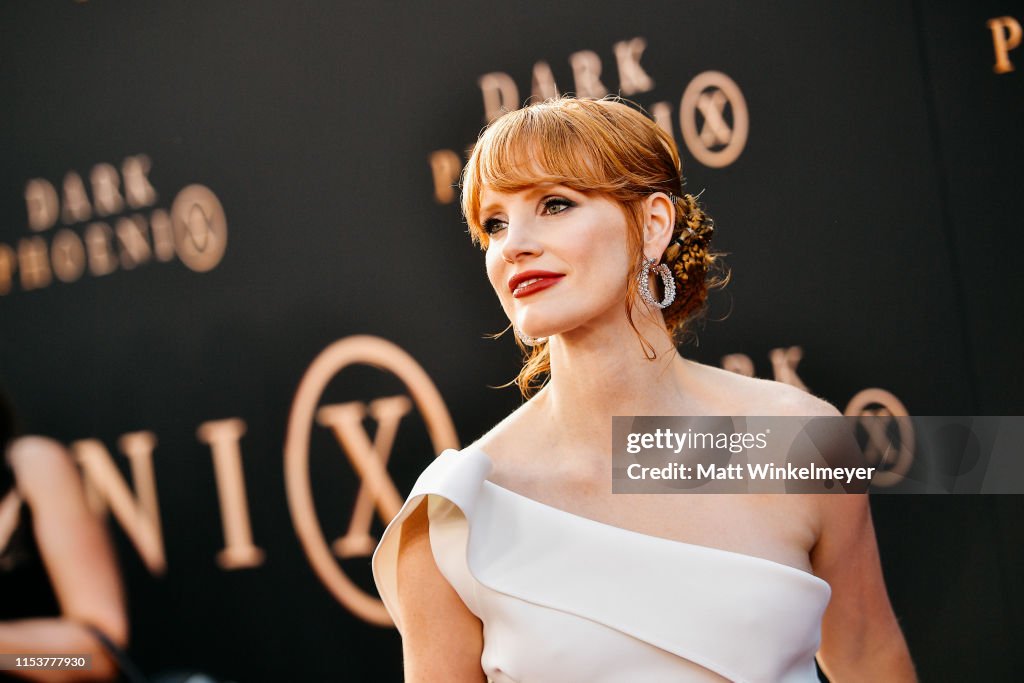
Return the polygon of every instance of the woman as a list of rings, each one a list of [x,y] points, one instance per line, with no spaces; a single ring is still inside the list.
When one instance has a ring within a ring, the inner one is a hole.
[[[31,654],[91,655],[91,667],[86,670],[0,670],[0,680],[63,681],[111,681],[118,676],[117,666],[100,641],[97,631],[119,647],[125,647],[128,629],[122,587],[114,554],[101,521],[88,509],[79,473],[66,449],[54,440],[36,436],[14,438],[13,416],[0,395],[0,654],[22,655]]]
[[[749,378],[686,360],[677,353],[673,336],[705,304],[712,226],[692,196],[683,194],[679,157],[672,138],[638,111],[616,100],[557,99],[505,114],[482,134],[464,171],[463,208],[472,235],[486,251],[487,275],[520,341],[533,348],[517,381],[529,400],[469,448],[442,453],[422,474],[405,506],[389,526],[374,557],[374,579],[402,635],[407,681],[815,681],[814,654],[832,680],[914,681],[913,666],[886,595],[866,496],[611,495],[612,415],[838,415],[834,407],[791,386]]]

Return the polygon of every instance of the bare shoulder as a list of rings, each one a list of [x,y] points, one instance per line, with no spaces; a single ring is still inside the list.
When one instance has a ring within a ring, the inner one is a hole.
[[[764,402],[759,411],[765,414],[792,416],[819,417],[827,417],[840,416],[838,409],[826,401],[802,389],[776,381],[766,380],[754,380],[762,384],[764,395],[757,397]]]
[[[541,398],[541,392],[508,415],[500,422],[467,447],[483,451],[496,463],[506,461],[510,458],[529,450],[531,445],[535,445],[542,433],[541,428],[542,422],[538,408]]]
[[[839,411],[831,404],[797,387],[776,381],[750,377],[712,366],[689,361],[689,366],[707,386],[715,386],[715,393],[722,403],[726,404],[732,409],[727,413],[732,415],[795,416],[815,417],[840,415]]]
[[[482,681],[484,677],[480,664],[483,647],[483,626],[441,572],[434,557],[429,532],[429,519],[426,505],[421,504],[411,513],[402,526],[396,569],[396,623],[402,635],[405,673],[405,681]]]
[[[61,443],[48,437],[38,436],[25,436],[17,439],[8,446],[7,457],[18,481],[18,487],[22,495],[30,500],[39,495],[56,492],[65,495],[80,492],[80,477],[71,455]]]

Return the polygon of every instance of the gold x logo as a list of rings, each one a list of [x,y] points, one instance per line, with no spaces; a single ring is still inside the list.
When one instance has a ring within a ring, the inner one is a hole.
[[[335,436],[361,480],[349,528],[346,534],[331,544],[335,554],[342,558],[370,555],[378,543],[370,533],[374,507],[378,509],[382,520],[386,522],[393,518],[401,507],[402,499],[387,472],[386,465],[391,453],[400,420],[412,409],[412,402],[404,394],[375,400],[368,404],[357,402],[323,406],[317,412],[316,420],[320,425],[331,428]],[[377,423],[377,429],[372,443],[363,425],[363,421],[369,414]]]
[[[868,434],[868,442],[864,449],[864,455],[869,463],[883,469],[888,469],[899,453],[895,449],[889,434],[889,430],[893,417],[887,408],[865,409],[861,416],[860,423]]]
[[[198,272],[205,272],[215,267],[221,260],[226,249],[227,239],[227,222],[223,207],[216,196],[210,189],[194,183],[182,189],[175,198],[170,211],[177,254],[184,264],[191,269]]]
[[[725,74],[717,71],[706,71],[694,78],[683,93],[679,114],[683,139],[692,155],[703,164],[710,167],[723,167],[735,162],[745,146],[749,131],[749,117],[745,99],[737,84]],[[731,110],[732,124],[726,120],[727,110]]]
[[[333,343],[314,360],[299,385],[290,414],[284,452],[286,492],[293,522],[303,548],[316,574],[338,601],[367,622],[385,626],[393,623],[380,600],[364,591],[345,574],[334,557],[368,556],[377,543],[370,533],[374,508],[383,522],[389,522],[400,509],[403,500],[386,470],[400,421],[415,406],[426,425],[431,441],[433,453],[458,446],[455,429],[443,400],[428,375],[410,355],[389,341],[371,336],[354,336]],[[361,481],[347,532],[330,547],[326,541],[316,513],[309,473],[309,449],[313,421],[331,429]],[[358,401],[317,407],[329,382],[347,366],[356,364],[373,366],[391,373],[401,380],[409,395],[390,396],[365,403]],[[362,424],[368,415],[378,423],[372,440]]]
[[[701,93],[697,101],[696,106],[704,118],[704,124],[699,133],[699,137],[704,146],[710,149],[716,146],[728,144],[732,136],[732,130],[723,117],[728,100],[724,93],[720,89],[708,92]]]
[[[878,486],[892,486],[902,481],[913,463],[915,448],[915,433],[906,408],[896,396],[884,389],[873,388],[862,390],[851,399],[843,413],[848,416],[859,417],[868,439],[864,452],[867,462],[881,471],[872,478],[872,484]],[[889,431],[894,422],[898,436],[898,444],[894,443]]]

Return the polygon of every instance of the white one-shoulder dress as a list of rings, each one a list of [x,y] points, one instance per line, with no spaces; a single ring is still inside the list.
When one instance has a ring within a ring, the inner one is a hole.
[[[812,683],[817,680],[814,658],[820,642],[821,619],[832,592],[827,582],[797,568],[753,556],[656,537],[598,522],[544,504],[487,481],[493,465],[483,450],[444,451],[421,474],[404,506],[387,528],[372,558],[372,568],[379,594],[400,631],[396,569],[402,524],[422,502],[427,504],[431,548],[439,570],[483,625],[482,669],[492,683],[662,683],[721,681]]]

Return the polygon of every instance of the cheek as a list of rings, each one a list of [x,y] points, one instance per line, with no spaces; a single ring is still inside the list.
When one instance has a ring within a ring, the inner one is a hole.
[[[503,289],[508,290],[502,283],[506,279],[504,276],[504,262],[498,253],[496,249],[491,249],[486,252],[485,265],[488,279],[493,289],[500,299],[502,299]]]
[[[592,249],[586,254],[581,254],[578,258],[578,262],[587,264],[587,276],[590,286],[604,294],[613,293],[617,294],[624,291],[624,287],[629,278],[634,272],[631,266],[627,246],[624,241],[616,240],[617,234],[597,236],[591,244],[602,245],[600,249]]]

